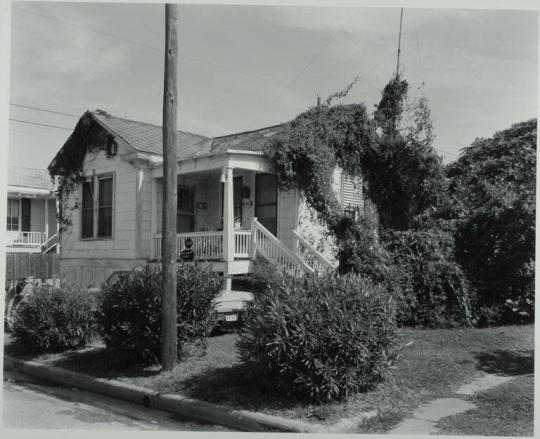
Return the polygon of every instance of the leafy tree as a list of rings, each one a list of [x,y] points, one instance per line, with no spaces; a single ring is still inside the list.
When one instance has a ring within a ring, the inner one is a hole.
[[[374,121],[378,136],[377,148],[374,154],[369,155],[368,161],[364,167],[368,183],[368,194],[377,205],[382,225],[386,228],[397,230],[405,230],[411,228],[415,217],[444,198],[444,175],[441,159],[432,146],[433,138],[431,116],[428,102],[420,89],[417,98],[410,99],[408,95],[408,82],[399,76],[394,76],[382,91],[382,96],[374,114]]]
[[[517,321],[533,317],[535,221],[536,119],[513,125],[488,139],[476,139],[471,146],[465,148],[460,158],[448,168],[451,195],[454,200],[454,216],[457,220],[456,241],[456,254],[478,291],[478,305],[481,310],[497,314],[500,321]]]

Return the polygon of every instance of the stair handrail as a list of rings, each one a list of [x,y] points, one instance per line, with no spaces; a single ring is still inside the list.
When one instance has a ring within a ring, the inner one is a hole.
[[[43,253],[46,253],[54,247],[59,242],[56,242],[52,245],[48,246],[48,245],[50,242],[50,241],[54,240],[58,241],[58,233],[56,233],[52,235],[42,244],[41,243],[41,248]],[[42,250],[45,249],[44,251]]]
[[[305,272],[312,274],[316,271],[303,261],[291,250],[284,244],[271,232],[258,221],[255,216],[252,220],[252,235],[253,255],[255,250],[259,251],[265,258],[272,262],[270,257],[262,246],[257,242],[256,235],[256,230],[259,230],[263,235],[274,243],[279,249],[293,260]]]
[[[292,230],[295,237],[304,247],[308,251],[313,255],[326,270],[332,270],[336,268],[336,264],[333,263],[329,260],[317,250],[303,237],[296,230]]]

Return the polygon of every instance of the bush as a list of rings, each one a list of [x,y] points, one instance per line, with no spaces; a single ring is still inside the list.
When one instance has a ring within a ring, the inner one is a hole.
[[[456,234],[456,252],[458,259],[464,266],[478,292],[478,316],[488,324],[502,324],[531,322],[534,318],[535,207],[533,201],[499,191],[500,196],[479,209],[458,227]],[[486,309],[492,310],[489,314],[483,315]]]
[[[18,343],[27,350],[35,353],[52,352],[58,352],[83,346],[92,338],[94,327],[94,298],[87,293],[75,290],[63,285],[57,289],[45,284],[36,287],[32,294],[27,295],[20,303],[14,313],[13,328],[13,334]]]
[[[161,292],[162,288],[161,265],[147,265],[118,276],[115,282],[110,285],[105,285],[100,296],[100,304],[97,314],[98,330],[107,346],[116,351],[128,360],[143,365],[159,363],[161,358]],[[203,268],[179,264],[177,270],[177,308],[178,322],[177,326],[178,348],[179,353],[185,343],[196,342],[205,348],[207,336],[211,328],[213,317],[213,302],[220,290],[222,278],[216,273],[211,271],[209,267]]]
[[[391,232],[385,236],[386,249],[390,252],[394,266],[393,281],[400,285],[395,290],[400,292],[399,299],[399,322],[405,325],[421,325],[429,327],[436,327],[469,326],[473,323],[471,290],[467,279],[459,264],[453,259],[453,239],[451,234],[443,231],[423,231]]]
[[[309,276],[303,279],[285,277],[270,284],[264,294],[257,295],[247,309],[237,345],[240,358],[272,388],[284,393],[317,400],[335,400],[370,388],[381,380],[397,356],[399,350],[396,345],[397,336],[393,302],[390,296],[381,289],[355,275],[339,276],[329,275],[320,277]]]

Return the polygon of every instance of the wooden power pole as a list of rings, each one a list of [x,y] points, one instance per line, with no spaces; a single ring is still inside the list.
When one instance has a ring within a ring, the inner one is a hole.
[[[177,285],[176,274],[176,228],[177,206],[177,131],[176,127],[177,113],[177,32],[178,8],[176,4],[165,4],[166,25],[163,109],[163,191],[162,236],[162,297],[161,326],[162,348],[161,353],[163,370],[170,370],[175,367],[177,360],[177,324],[176,289]]]

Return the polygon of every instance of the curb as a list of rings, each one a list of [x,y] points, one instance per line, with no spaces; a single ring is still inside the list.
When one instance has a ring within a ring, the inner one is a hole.
[[[4,369],[17,371],[52,382],[71,386],[144,405],[144,406],[163,410],[195,419],[225,426],[243,431],[254,432],[274,431],[308,433],[321,433],[329,430],[320,424],[311,424],[277,416],[243,410],[235,410],[227,406],[210,403],[174,394],[163,394],[141,387],[114,380],[102,379],[33,361],[26,361],[4,356]]]

